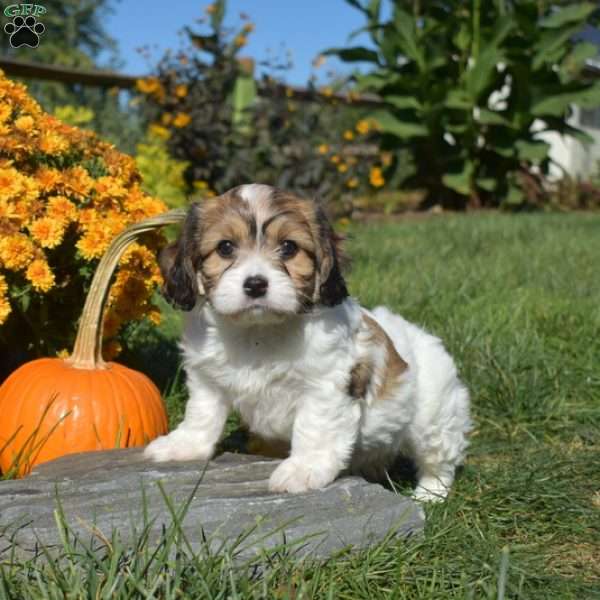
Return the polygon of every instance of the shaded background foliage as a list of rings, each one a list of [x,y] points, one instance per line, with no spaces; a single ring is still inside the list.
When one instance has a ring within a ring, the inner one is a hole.
[[[585,61],[598,53],[597,45],[577,40],[576,36],[587,23],[598,21],[598,6],[590,2],[557,3],[534,0],[504,0],[457,2],[434,0],[430,2],[365,0],[345,0],[364,14],[371,45],[329,50],[345,61],[370,63],[367,73],[355,76],[359,89],[377,94],[385,105],[372,115],[380,124],[383,149],[393,151],[403,147],[412,154],[414,169],[400,183],[405,186],[423,188],[427,191],[425,206],[436,204],[449,208],[492,206],[520,207],[528,202],[522,177],[543,181],[549,170],[549,144],[541,138],[541,133],[554,132],[570,135],[585,143],[590,141],[584,133],[569,124],[573,103],[583,108],[600,105],[600,84],[586,78],[583,69]],[[399,167],[397,159],[388,169],[388,178]]]

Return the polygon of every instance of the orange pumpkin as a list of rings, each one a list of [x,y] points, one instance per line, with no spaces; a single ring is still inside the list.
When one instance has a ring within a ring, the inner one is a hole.
[[[98,265],[84,307],[72,355],[68,358],[43,358],[26,363],[9,376],[0,388],[0,468],[3,474],[15,473],[20,476],[26,475],[34,465],[71,453],[143,445],[154,438],[167,432],[167,417],[160,393],[154,384],[145,375],[114,362],[104,362],[101,353],[103,310],[112,274],[125,249],[138,235],[166,224],[181,222],[184,212],[176,210],[136,223],[117,236]]]

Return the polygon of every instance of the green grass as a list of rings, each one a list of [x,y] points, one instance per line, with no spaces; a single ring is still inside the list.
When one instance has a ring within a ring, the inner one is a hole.
[[[349,248],[355,262],[349,278],[351,291],[366,305],[386,304],[440,336],[457,359],[462,376],[471,391],[475,424],[468,459],[446,504],[428,506],[425,533],[421,538],[407,541],[390,540],[370,550],[320,563],[298,564],[283,551],[269,560],[261,571],[233,569],[229,554],[193,557],[175,531],[167,531],[156,555],[143,540],[129,552],[114,541],[99,558],[66,544],[61,570],[39,561],[1,565],[0,598],[423,598],[428,599],[477,598],[600,599],[600,262],[600,216],[580,214],[556,215],[522,215],[480,214],[471,216],[445,216],[369,226],[353,226]],[[168,401],[176,422],[181,412],[181,382],[171,387]]]

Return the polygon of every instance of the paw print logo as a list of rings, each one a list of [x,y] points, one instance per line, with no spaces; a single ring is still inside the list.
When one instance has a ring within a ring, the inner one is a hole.
[[[29,16],[25,19],[20,16],[16,16],[13,21],[4,25],[4,32],[10,35],[9,41],[12,48],[17,48],[24,46],[28,46],[35,49],[39,44],[39,36],[43,34],[46,27],[33,16]]]

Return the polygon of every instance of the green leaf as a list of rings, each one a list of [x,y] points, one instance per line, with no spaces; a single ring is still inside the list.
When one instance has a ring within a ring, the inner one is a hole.
[[[538,163],[547,158],[550,148],[549,144],[540,140],[527,141],[525,140],[520,140],[515,143],[517,154],[519,159],[535,163]]]
[[[509,188],[508,192],[502,204],[513,206],[517,206],[523,203],[525,199],[525,196],[521,188],[516,185],[512,184]]]
[[[376,51],[359,46],[355,47],[347,48],[331,48],[322,53],[328,55],[335,55],[345,62],[373,62],[377,64],[379,63],[379,56]]]
[[[451,89],[447,94],[444,104],[447,108],[463,110],[472,110],[473,106],[474,106],[472,101],[468,94],[462,89]]]
[[[535,54],[532,63],[533,70],[538,70],[543,64],[552,63],[560,58],[561,54],[557,57],[556,52],[565,53],[568,49],[571,38],[580,31],[581,27],[579,25],[565,30],[557,31],[552,30],[544,32],[535,46]]]
[[[471,192],[472,186],[472,178],[475,168],[474,164],[470,161],[465,161],[461,172],[457,173],[449,173],[443,176],[442,180],[445,185],[463,195],[467,195]]]
[[[420,123],[401,121],[385,110],[380,110],[368,116],[376,121],[382,132],[394,135],[402,139],[406,139],[414,137],[423,137],[427,135],[428,131],[426,127]]]
[[[487,109],[482,108],[479,112],[479,116],[477,120],[479,123],[489,125],[496,125],[511,126],[510,121],[505,118],[501,113]]]
[[[578,74],[587,60],[595,57],[598,53],[598,46],[590,42],[584,42],[576,45],[575,47],[564,59],[561,66],[561,70],[564,74],[572,77]]]
[[[492,178],[478,178],[475,182],[478,187],[487,191],[490,192],[494,191],[497,187],[498,183],[496,179]]]
[[[474,65],[467,71],[466,78],[467,89],[473,100],[477,99],[484,90],[490,84],[493,77],[496,73],[497,64],[504,59],[503,54],[495,46],[491,46],[481,52]]]
[[[418,24],[414,16],[396,7],[394,11],[394,27],[398,37],[397,43],[404,54],[409,58],[415,61],[420,71],[424,70],[424,57],[420,47],[417,34],[418,28]]]
[[[390,104],[398,109],[402,109],[413,108],[419,110],[422,108],[422,104],[419,101],[415,96],[407,96],[391,95],[389,96],[384,96],[385,102]]]
[[[539,22],[539,26],[543,28],[559,28],[563,26],[574,22],[582,25],[587,18],[597,7],[592,3],[585,2],[583,3],[578,3],[568,7],[553,11],[550,15],[544,18]]]
[[[363,75],[357,75],[356,80],[359,91],[366,91],[370,90],[377,91],[383,87],[388,85],[393,82],[390,77],[385,73],[380,72],[378,73],[374,73]]]
[[[577,91],[568,92],[547,97],[533,104],[531,111],[534,116],[542,116],[546,115],[557,116],[562,116],[571,104],[576,104],[584,108],[593,108],[600,105],[600,82],[597,82],[592,85]]]

